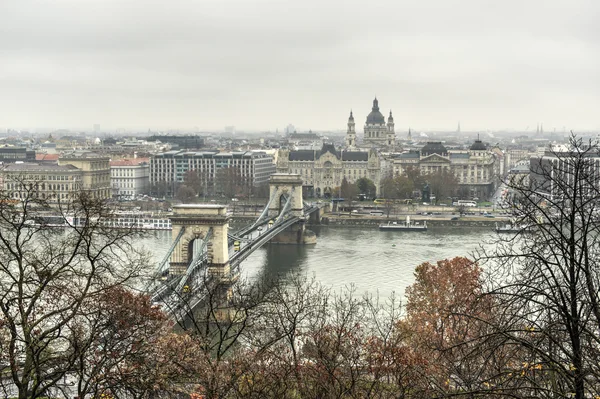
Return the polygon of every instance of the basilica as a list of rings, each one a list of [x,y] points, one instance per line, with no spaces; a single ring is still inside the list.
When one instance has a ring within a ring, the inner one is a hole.
[[[368,114],[364,127],[363,144],[373,147],[381,147],[390,148],[395,146],[396,142],[394,126],[394,121],[391,110],[386,124],[384,115],[380,112],[377,97],[373,101],[372,111]],[[356,147],[356,135],[354,119],[352,111],[348,120],[348,125],[345,144],[348,148]]]

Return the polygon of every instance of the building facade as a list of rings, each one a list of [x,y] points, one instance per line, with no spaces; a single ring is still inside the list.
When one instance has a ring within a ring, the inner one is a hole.
[[[114,198],[121,200],[131,200],[142,194],[146,194],[149,190],[150,168],[149,158],[137,158],[133,159],[126,159],[110,161],[112,194]]]
[[[600,190],[600,153],[590,151],[585,154],[567,151],[547,151],[544,155],[531,157],[529,161],[529,175],[528,188],[541,196],[555,200],[571,200],[575,197],[586,198],[597,198],[597,194]],[[573,188],[577,182],[578,192],[574,193]]]
[[[21,161],[22,162],[34,162],[36,157],[35,151],[31,150],[21,147],[0,147],[0,162],[5,163],[9,163]]]
[[[418,168],[423,175],[436,173],[445,170],[453,173],[458,178],[459,189],[465,197],[475,198],[489,198],[493,195],[497,179],[499,175],[499,163],[494,153],[480,140],[476,140],[468,150],[449,150],[440,142],[429,142],[418,151],[404,153],[394,159],[394,175],[403,175],[408,168]]]
[[[391,110],[386,124],[385,118],[381,112],[380,112],[377,98],[374,98],[371,112],[368,114],[364,128],[363,143],[373,145],[379,147],[391,147],[395,146],[395,134],[394,121]],[[350,116],[353,122],[352,112]],[[350,132],[349,128],[348,135]]]
[[[36,198],[53,203],[68,202],[77,196],[82,189],[83,185],[83,171],[71,165],[44,164],[30,163],[12,163],[4,166],[2,170],[0,185],[2,188],[5,196],[13,199]]]
[[[112,193],[110,177],[111,177],[109,159],[108,157],[102,157],[90,152],[78,152],[62,155],[58,160],[58,166],[72,165],[82,171],[82,190],[88,193],[92,198],[101,199],[111,199]]]
[[[174,195],[179,184],[184,183],[186,175],[189,171],[196,171],[200,179],[214,190],[218,191],[219,185],[219,177],[223,170],[235,171],[246,186],[256,187],[267,184],[271,174],[275,173],[276,168],[273,160],[273,156],[261,151],[256,151],[221,153],[217,151],[191,152],[179,151],[171,151],[159,154],[150,158],[150,185],[165,184],[167,191],[167,195]]]
[[[277,173],[290,173],[299,174],[303,180],[303,188],[306,196],[313,197],[334,197],[339,195],[334,190],[340,187],[344,178],[351,184],[363,177],[370,179],[375,185],[378,193],[379,193],[382,174],[381,169],[382,158],[374,149],[363,151],[337,150],[332,144],[324,144],[321,150],[292,151],[284,149],[280,150],[278,156]]]

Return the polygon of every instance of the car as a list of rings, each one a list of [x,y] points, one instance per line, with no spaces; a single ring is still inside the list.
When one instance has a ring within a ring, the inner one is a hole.
[[[490,214],[484,216],[490,218],[495,218],[495,216]]]
[[[454,221],[461,219],[460,218],[456,216],[454,217],[453,217],[449,220]]]

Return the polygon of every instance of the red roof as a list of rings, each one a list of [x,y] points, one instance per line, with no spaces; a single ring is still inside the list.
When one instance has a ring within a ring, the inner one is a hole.
[[[50,154],[40,153],[36,153],[36,161],[57,161],[59,157],[59,154]]]
[[[148,158],[136,158],[132,159],[122,159],[118,160],[110,161],[110,166],[136,166],[142,163],[149,163],[150,159]]]

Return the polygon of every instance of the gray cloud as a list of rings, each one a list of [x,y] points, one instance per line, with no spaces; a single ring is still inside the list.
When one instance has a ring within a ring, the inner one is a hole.
[[[217,130],[230,123],[244,129],[273,129],[290,123],[312,129],[344,129],[348,112],[353,107],[359,125],[369,111],[373,95],[378,95],[382,109],[393,109],[398,130],[412,127],[453,128],[460,119],[465,129],[531,126],[543,121],[547,128],[599,129],[597,114],[600,103],[600,34],[594,24],[600,15],[600,5],[590,0],[541,0],[492,2],[479,0],[357,1],[174,0],[170,2],[149,0],[100,0],[8,1],[0,3],[0,120],[0,127],[87,126],[100,122],[103,127],[192,127]]]

